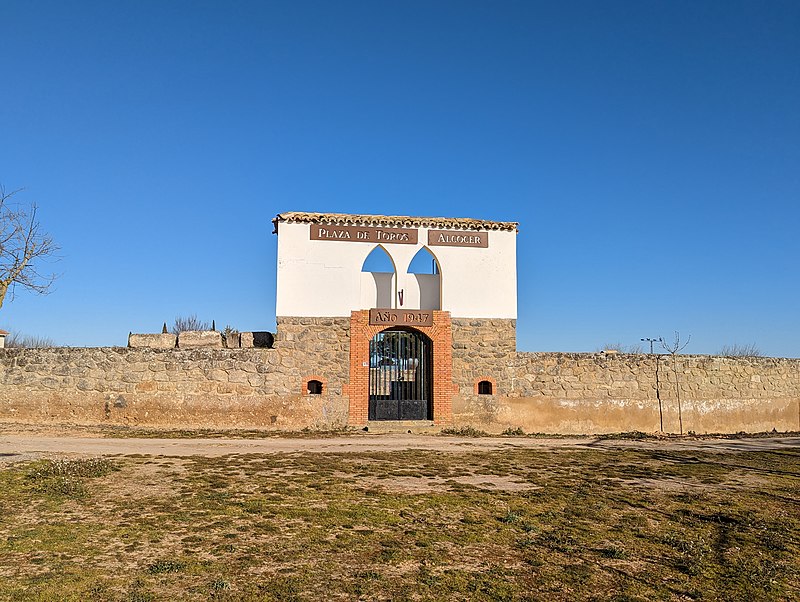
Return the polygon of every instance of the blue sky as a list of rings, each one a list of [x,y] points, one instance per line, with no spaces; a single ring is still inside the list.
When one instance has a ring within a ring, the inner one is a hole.
[[[593,351],[611,342],[633,345],[642,337],[669,336],[676,330],[692,337],[686,352],[713,353],[726,344],[754,343],[767,355],[800,357],[800,239],[800,3],[793,1],[643,2],[55,2],[7,0],[0,5],[0,67],[4,90],[0,100],[0,180],[7,189],[26,188],[19,198],[39,203],[41,222],[62,247],[57,286],[49,296],[19,295],[0,309],[0,327],[51,338],[65,345],[125,345],[128,331],[150,332],[186,313],[244,330],[274,328],[276,242],[270,221],[276,213],[289,210],[454,216],[519,221],[518,252],[519,303],[518,346],[521,350]]]

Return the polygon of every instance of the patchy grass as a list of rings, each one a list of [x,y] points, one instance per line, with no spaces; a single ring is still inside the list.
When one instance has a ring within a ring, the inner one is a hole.
[[[361,430],[352,426],[326,430],[317,430],[306,428],[299,430],[212,428],[181,429],[115,425],[91,425],[57,424],[38,425],[19,423],[0,423],[0,433],[51,433],[60,434],[67,433],[73,436],[78,433],[88,436],[95,436],[111,438],[143,438],[186,439],[209,438],[251,439],[284,438],[299,439],[340,437],[358,434]]]
[[[685,452],[649,450],[512,450],[448,454],[413,450],[375,453],[244,455],[180,458],[131,456],[105,460],[17,463],[0,466],[0,600],[385,600],[787,600],[800,598],[800,455],[793,449],[768,452]],[[65,475],[83,484],[80,496],[41,485]]]
[[[351,427],[344,427],[340,429],[322,430],[304,429],[291,431],[256,429],[164,429],[136,427],[112,426],[105,426],[98,429],[101,435],[112,438],[156,438],[177,439],[188,438],[192,439],[201,438],[261,439],[272,438],[323,438],[338,437],[356,434],[358,429]]]
[[[104,476],[117,469],[113,462],[105,458],[90,458],[71,460],[67,459],[38,461],[30,465],[26,477],[31,482],[33,490],[40,493],[58,496],[81,497],[87,495],[86,480]]]
[[[490,435],[486,431],[478,429],[472,426],[463,426],[461,427],[447,427],[440,430],[439,434],[445,436],[475,437],[485,437]]]
[[[639,431],[628,431],[630,432],[625,432],[596,435],[599,440],[639,440],[660,438],[660,435],[652,433],[647,433]]]

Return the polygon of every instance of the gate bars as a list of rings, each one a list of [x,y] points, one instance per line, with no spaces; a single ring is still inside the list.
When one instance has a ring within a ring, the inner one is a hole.
[[[376,420],[387,419],[427,419],[429,412],[430,390],[429,381],[430,364],[429,359],[430,345],[425,336],[419,333],[402,330],[388,330],[377,334],[370,342],[369,355],[369,387],[370,419]]]

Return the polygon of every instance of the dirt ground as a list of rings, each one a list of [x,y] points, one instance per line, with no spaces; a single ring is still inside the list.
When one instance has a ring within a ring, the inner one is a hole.
[[[234,454],[385,452],[409,450],[420,450],[452,453],[483,452],[497,450],[548,450],[553,449],[709,451],[728,452],[750,452],[800,449],[800,436],[784,436],[744,438],[667,438],[637,439],[590,437],[574,438],[506,437],[470,437],[401,433],[371,433],[358,431],[339,436],[271,436],[260,438],[221,437],[186,436],[164,438],[156,436],[139,437],[131,436],[120,437],[83,427],[70,428],[38,427],[19,425],[3,425],[0,429],[0,462],[17,461],[52,455],[142,455],[184,457],[193,456],[216,457]]]

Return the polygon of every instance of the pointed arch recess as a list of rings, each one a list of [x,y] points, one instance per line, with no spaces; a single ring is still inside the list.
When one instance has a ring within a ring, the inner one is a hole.
[[[360,280],[360,304],[362,309],[381,308],[395,308],[397,281],[397,268],[393,257],[383,245],[378,244],[373,247],[364,258],[361,269]],[[391,271],[370,271],[368,264],[374,255],[378,255],[374,259],[375,263],[388,260],[388,264],[384,264],[387,270],[391,265]]]
[[[405,284],[405,296],[408,300],[408,304],[403,304],[410,309],[442,310],[442,279],[441,264],[438,258],[428,246],[422,246],[410,261],[403,279]],[[421,270],[413,271],[413,263],[421,261],[417,258],[429,256],[436,268],[426,272]]]
[[[426,274],[435,275],[441,273],[441,266],[439,260],[429,247],[423,245],[412,258],[406,271],[410,274]],[[426,257],[429,258],[432,265],[426,265],[424,262],[426,261]],[[423,264],[421,265],[415,266],[415,264]]]
[[[388,260],[388,264],[391,265],[391,273],[397,273],[397,268],[394,259],[385,247],[380,244],[376,244],[367,254],[362,262],[361,271],[371,273],[389,273],[384,270],[374,270],[368,269],[367,263],[371,261],[379,262],[382,259]]]

